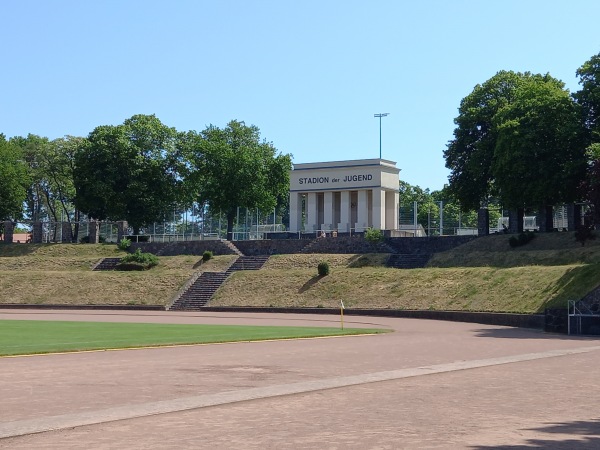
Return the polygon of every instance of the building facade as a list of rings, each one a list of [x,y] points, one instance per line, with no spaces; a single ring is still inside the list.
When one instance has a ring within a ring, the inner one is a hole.
[[[290,174],[290,231],[315,232],[319,230],[335,230],[340,232],[363,231],[369,227],[382,230],[398,230],[399,171],[395,162],[382,159],[365,159],[358,160],[295,164]]]

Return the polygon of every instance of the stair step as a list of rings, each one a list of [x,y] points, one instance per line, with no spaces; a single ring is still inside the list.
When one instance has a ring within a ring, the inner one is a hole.
[[[93,270],[96,271],[107,271],[114,270],[116,266],[121,260],[121,258],[114,258],[110,257],[112,258],[104,258],[95,266]]]
[[[392,254],[386,263],[386,267],[401,269],[408,269],[421,268],[425,267],[431,256],[430,254]]]
[[[264,256],[239,256],[233,264],[224,272],[204,272],[198,278],[181,296],[169,309],[172,310],[197,310],[203,306],[205,306],[219,288],[232,272],[243,270],[259,270],[268,259],[269,255]]]

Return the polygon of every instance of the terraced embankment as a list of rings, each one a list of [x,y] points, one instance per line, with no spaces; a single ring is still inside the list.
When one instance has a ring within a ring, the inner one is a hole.
[[[208,306],[338,307],[341,299],[350,308],[377,308],[482,311],[528,313],[542,312],[546,307],[565,307],[567,300],[580,298],[600,284],[600,241],[589,241],[584,248],[575,241],[572,233],[541,234],[523,248],[509,248],[507,235],[498,235],[477,239],[452,250],[434,255],[425,269],[400,270],[384,267],[389,254],[354,255],[326,254],[273,255],[261,270],[235,272],[215,294]],[[101,258],[121,255],[114,245],[15,245],[0,245],[0,303],[41,304],[120,305],[167,305],[185,282],[197,271],[224,271],[237,256],[218,256],[204,264],[199,264],[200,256],[181,256],[161,257],[159,266],[147,272],[92,272],[90,267]],[[331,274],[325,277],[317,277],[316,265],[323,260],[330,262]]]

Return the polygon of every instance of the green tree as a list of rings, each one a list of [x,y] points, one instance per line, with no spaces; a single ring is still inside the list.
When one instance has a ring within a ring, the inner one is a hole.
[[[195,192],[200,203],[207,202],[212,213],[223,212],[227,219],[227,238],[231,240],[237,207],[248,208],[257,208],[263,211],[271,211],[277,206],[282,204],[289,191],[289,172],[291,168],[291,154],[278,154],[272,143],[261,140],[259,129],[255,126],[246,126],[244,122],[233,120],[223,129],[211,125],[200,134],[189,132],[181,141],[182,149],[187,156],[190,171],[186,178],[188,185],[186,192]]]
[[[548,75],[500,71],[489,80],[475,88],[461,103],[454,133],[454,139],[450,141],[444,154],[447,167],[451,170],[449,187],[452,194],[466,210],[474,210],[487,203],[494,197],[509,207],[535,206],[548,205],[555,202],[573,200],[578,182],[582,176],[582,152],[580,128],[577,122],[577,108],[561,82]]]
[[[40,220],[47,219],[49,215],[46,199],[44,194],[45,182],[44,172],[42,166],[43,155],[47,150],[49,143],[48,138],[32,134],[28,134],[27,138],[19,136],[11,138],[10,142],[19,147],[26,165],[30,183],[27,189],[27,197],[25,203],[25,216],[31,220]]]
[[[582,108],[584,126],[588,132],[588,139],[590,143],[600,143],[600,53],[589,59],[576,71],[581,89],[573,95],[577,102]]]
[[[143,226],[165,219],[174,209],[180,199],[179,190],[181,183],[179,160],[176,151],[177,131],[163,124],[153,115],[134,115],[119,126],[99,126],[90,133],[85,144],[78,147],[74,161],[74,184],[76,191],[75,206],[91,218],[102,220],[127,220],[137,235]]]
[[[29,178],[26,165],[23,159],[23,155],[17,146],[8,142],[3,134],[0,135],[0,220],[16,220],[22,217],[24,203],[27,197],[27,193],[26,189],[29,184]]]
[[[550,206],[560,202],[574,201],[577,196],[577,188],[584,176],[585,164],[583,133],[580,125],[578,108],[561,81],[547,76],[528,78],[515,89],[513,101],[499,110],[494,117],[494,126],[497,131],[497,136],[492,167],[494,182],[503,204],[510,208],[523,208],[527,206]]]
[[[488,198],[495,193],[493,179],[492,167],[497,138],[497,132],[494,122],[494,117],[498,111],[513,101],[516,89],[524,80],[533,76],[528,73],[523,74],[510,71],[501,71],[481,85],[477,85],[471,93],[460,102],[459,114],[454,121],[456,127],[454,131],[454,137],[448,144],[444,154],[447,168],[451,170],[449,177],[449,188],[454,196],[466,209],[475,210],[481,206],[487,204]]]

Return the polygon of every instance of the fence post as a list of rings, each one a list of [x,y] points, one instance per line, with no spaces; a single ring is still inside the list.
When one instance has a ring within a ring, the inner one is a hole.
[[[14,225],[12,221],[5,221],[4,224],[4,242],[8,244],[9,243],[13,243],[14,227]]]
[[[99,222],[95,220],[90,220],[89,223],[89,243],[92,244],[98,244],[99,242]]]
[[[69,222],[62,222],[61,225],[61,242],[63,243],[67,243],[72,242],[72,230],[71,223]]]
[[[524,209],[520,208],[516,210],[510,209],[508,215],[509,213],[509,233],[523,233],[523,223]]]
[[[480,208],[478,211],[478,236],[485,236],[489,235],[489,210],[486,208]]]
[[[42,222],[40,221],[34,221],[32,227],[32,243],[37,244],[42,243],[43,239],[43,231]]]
[[[117,242],[120,242],[125,236],[127,231],[128,225],[127,221],[120,221],[118,222],[117,223],[117,230],[118,228],[117,235]]]
[[[580,224],[581,226],[581,205],[575,204],[569,204],[567,207],[567,215],[568,231],[575,231]]]

